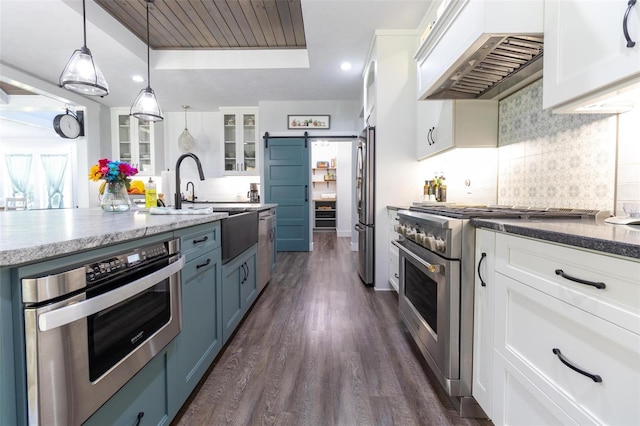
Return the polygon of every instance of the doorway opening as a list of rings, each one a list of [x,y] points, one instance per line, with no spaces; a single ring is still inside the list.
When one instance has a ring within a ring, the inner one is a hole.
[[[314,234],[320,232],[334,232],[337,237],[350,238],[353,242],[358,236],[353,231],[355,214],[356,215],[354,190],[355,152],[357,139],[349,137],[339,138],[319,138],[311,138],[311,173],[310,177],[311,197],[311,204],[310,220]]]

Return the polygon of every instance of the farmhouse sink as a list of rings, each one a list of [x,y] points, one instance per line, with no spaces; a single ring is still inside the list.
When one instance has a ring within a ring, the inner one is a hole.
[[[258,241],[258,211],[240,212],[229,211],[229,216],[222,219],[221,224],[222,262],[225,263],[232,259],[250,247]]]

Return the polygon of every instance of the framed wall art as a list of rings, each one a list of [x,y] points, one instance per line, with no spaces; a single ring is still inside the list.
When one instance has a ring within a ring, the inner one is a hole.
[[[330,129],[330,115],[288,115],[288,129]]]

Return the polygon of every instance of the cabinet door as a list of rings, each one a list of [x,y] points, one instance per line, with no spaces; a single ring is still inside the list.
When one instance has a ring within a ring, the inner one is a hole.
[[[623,18],[628,6],[626,0],[599,0],[591,1],[571,0],[557,1],[545,1],[544,16],[544,33],[545,37],[543,103],[543,108],[553,108],[590,92],[625,79],[640,77],[640,4],[630,8],[628,19],[628,29],[630,37],[637,43],[633,48],[628,48],[623,32]]]
[[[154,132],[153,123],[142,121],[130,116],[128,109],[112,109],[112,140],[113,154],[116,159],[130,164],[139,169],[139,175],[155,175],[155,167]]]
[[[132,425],[136,424],[149,425],[168,425],[175,412],[177,408],[171,409],[172,404],[168,387],[171,382],[168,352],[174,349],[174,343],[170,343],[167,348],[156,356],[94,414],[84,424],[85,426],[122,425]]]
[[[256,299],[258,294],[257,287],[257,261],[256,248],[254,247],[246,257],[241,268],[241,285],[242,305],[243,315],[244,315]]]
[[[473,355],[473,396],[487,415],[491,418],[493,367],[492,369],[493,359],[494,292],[495,248],[495,232],[479,229],[476,232],[475,264],[474,299],[474,332]]]
[[[241,282],[244,276],[244,271],[242,268],[243,262],[238,262],[233,260],[222,267],[222,326],[223,344],[225,344],[243,317],[242,303]]]
[[[221,300],[221,272],[220,268],[221,258],[221,248],[210,251],[187,263],[182,272],[182,282],[183,324],[181,333],[177,338],[178,374],[178,391],[180,405],[186,400],[213,361],[222,346],[222,323]]]
[[[454,143],[453,136],[453,101],[427,100],[429,101],[419,101],[418,108],[418,127],[417,158],[421,159],[452,147]]]
[[[223,113],[223,150],[224,154],[223,163],[223,175],[259,175],[258,162],[258,119],[257,110],[253,109],[249,110],[235,110],[221,109]]]

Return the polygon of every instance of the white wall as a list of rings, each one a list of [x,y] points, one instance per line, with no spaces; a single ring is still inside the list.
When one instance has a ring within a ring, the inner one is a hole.
[[[316,101],[263,101],[259,102],[260,112],[260,121],[259,126],[261,135],[268,131],[270,135],[303,136],[304,131],[294,129],[290,130],[287,127],[287,115],[307,114],[330,115],[330,130],[306,130],[311,137],[320,137],[328,135],[337,135],[342,136],[356,134],[360,131],[362,126],[359,117],[362,102],[350,101],[334,101],[318,100]]]
[[[483,205],[496,203],[497,186],[498,154],[497,148],[460,148],[447,151],[438,155],[420,161],[419,180],[414,183],[414,200],[421,200],[423,195],[424,180],[432,180],[436,174],[444,176],[447,187],[447,202]],[[468,180],[469,186],[465,185]]]
[[[619,216],[625,216],[623,209],[623,203],[640,203],[640,109],[636,109],[619,115],[619,131],[618,135],[619,139],[618,150],[617,176],[616,207],[615,213]]]

